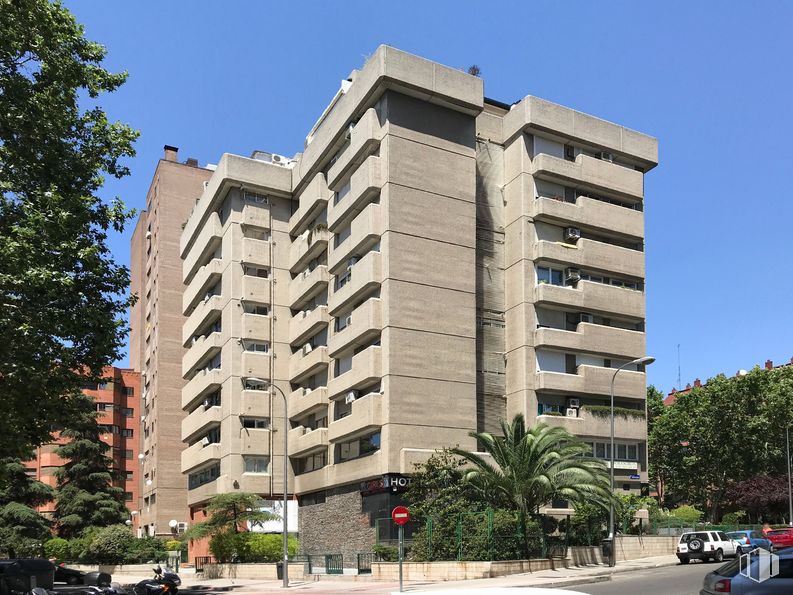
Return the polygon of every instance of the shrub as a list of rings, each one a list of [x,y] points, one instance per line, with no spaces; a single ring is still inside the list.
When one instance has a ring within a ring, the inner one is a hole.
[[[146,536],[141,538],[135,539],[130,543],[125,562],[130,563],[137,563],[160,562],[167,559],[167,547],[166,543],[159,539],[150,536]]]
[[[211,538],[209,544],[209,548],[212,554],[218,562],[223,563],[240,561],[246,558],[248,554],[248,532],[236,533],[232,531],[228,531],[215,534]]]
[[[178,540],[174,539],[169,539],[171,540],[166,540],[164,546],[165,546],[165,550],[170,551],[181,551],[182,546],[182,542]]]
[[[102,528],[98,531],[88,546],[87,553],[92,562],[110,564],[120,564],[126,561],[129,553],[133,546],[134,538],[130,530],[126,526],[120,525]]]
[[[736,525],[746,523],[748,519],[748,514],[744,511],[740,510],[738,511],[731,512],[724,514],[722,519],[722,523],[726,525]]]
[[[394,547],[377,544],[372,548],[376,558],[379,561],[389,562],[393,562],[398,561],[398,548]]]
[[[69,554],[68,558],[72,561],[87,562],[92,562],[91,557],[89,552],[89,548],[92,542],[100,530],[98,527],[90,527],[81,532],[80,536],[69,540]]]
[[[692,525],[700,521],[703,515],[703,512],[690,505],[683,505],[671,511],[670,515],[685,523],[692,524]]]
[[[45,556],[49,559],[64,560],[69,560],[71,555],[71,550],[69,542],[65,539],[56,537],[45,542],[44,547]]]
[[[240,561],[251,562],[275,562],[281,560],[283,556],[283,547],[282,534],[273,534],[247,533],[247,551],[246,558]],[[290,557],[295,556],[298,551],[298,540],[294,537],[288,537],[288,553]]]

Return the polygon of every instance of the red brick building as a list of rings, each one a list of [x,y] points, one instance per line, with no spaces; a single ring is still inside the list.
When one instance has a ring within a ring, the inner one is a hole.
[[[109,380],[102,384],[85,385],[84,393],[95,400],[98,414],[97,423],[105,426],[107,430],[101,437],[111,447],[115,471],[119,472],[121,478],[115,485],[124,488],[126,504],[130,511],[139,512],[140,476],[140,466],[138,458],[140,441],[139,431],[140,425],[139,401],[140,393],[140,373],[130,369],[107,367],[102,374]],[[32,477],[55,488],[56,482],[55,472],[65,462],[54,452],[64,440],[57,439],[52,443],[37,448],[36,458],[26,464]],[[55,501],[40,507],[41,512],[48,513],[54,511]],[[132,514],[133,526],[137,526],[137,518],[140,514]]]

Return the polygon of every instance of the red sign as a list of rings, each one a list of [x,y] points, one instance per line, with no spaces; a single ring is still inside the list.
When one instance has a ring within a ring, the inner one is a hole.
[[[398,525],[405,525],[409,521],[410,517],[408,508],[403,506],[398,506],[393,509],[392,514],[392,520]]]

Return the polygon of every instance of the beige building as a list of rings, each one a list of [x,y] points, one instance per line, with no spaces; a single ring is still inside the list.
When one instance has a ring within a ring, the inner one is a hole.
[[[606,457],[609,422],[587,407],[607,404],[611,369],[645,354],[644,324],[643,175],[657,163],[656,140],[631,130],[530,96],[510,106],[484,98],[482,79],[382,45],[360,70],[352,71],[308,135],[303,152],[290,159],[259,152],[251,158],[224,155],[185,227],[181,241],[184,283],[183,388],[182,470],[189,478],[188,502],[197,510],[212,494],[240,489],[276,498],[282,493],[282,399],[269,385],[282,389],[288,399],[289,490],[299,497],[301,542],[308,553],[368,551],[378,519],[388,517],[415,466],[438,448],[453,445],[474,448],[469,432],[498,429],[499,420],[522,411],[528,419],[566,427],[592,443],[594,456]],[[634,490],[646,479],[646,428],[642,419],[629,415],[618,423],[617,488]],[[645,377],[642,370],[621,371],[616,384],[618,406],[644,411]]]
[[[166,536],[174,533],[169,524],[173,519],[177,521],[176,531],[183,530],[189,521],[187,503],[187,478],[181,474],[180,457],[182,446],[180,428],[185,416],[181,406],[181,391],[184,384],[181,377],[182,359],[185,351],[182,345],[182,266],[179,248],[181,229],[212,171],[198,166],[197,160],[189,159],[184,163],[177,162],[177,148],[165,145],[163,158],[158,162],[146,200],[146,209],[139,217],[131,242],[131,291],[139,297],[130,314],[130,366],[141,373],[140,434],[140,495],[139,526],[145,534]]]

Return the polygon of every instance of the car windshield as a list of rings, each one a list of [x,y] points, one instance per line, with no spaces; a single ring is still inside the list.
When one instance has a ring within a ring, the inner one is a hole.
[[[681,536],[680,543],[687,543],[693,539],[698,539],[702,541],[710,541],[708,533],[704,532],[699,532],[695,533],[688,533]]]
[[[728,578],[732,578],[738,575],[740,571],[741,557],[737,557],[718,568],[714,573],[720,576]]]
[[[737,531],[739,532],[730,532],[726,534],[732,539],[742,539],[748,536],[746,532]]]
[[[790,533],[790,531],[785,529],[781,529],[783,530],[777,530],[771,531],[767,534],[770,535],[778,536],[781,535],[786,535]]]

